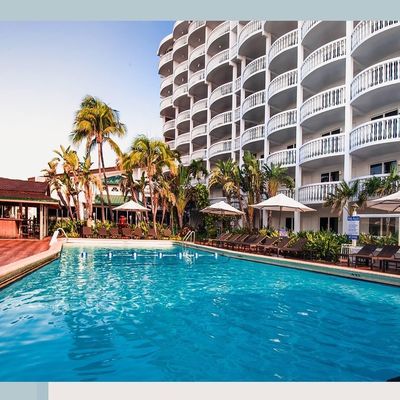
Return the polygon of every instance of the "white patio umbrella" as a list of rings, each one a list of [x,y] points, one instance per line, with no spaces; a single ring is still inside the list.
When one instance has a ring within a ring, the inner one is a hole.
[[[129,201],[121,205],[114,208],[112,209],[118,212],[119,211],[125,211],[129,212],[129,211],[138,213],[139,212],[146,212],[150,211],[149,209],[136,202],[132,200],[129,200]],[[117,215],[117,219],[118,221],[118,217]]]
[[[282,193],[277,195],[270,198],[259,203],[254,205],[249,206],[259,209],[263,209],[273,211],[279,211],[279,227],[280,229],[282,211],[289,211],[293,212],[297,211],[302,212],[317,211],[306,206],[299,202],[287,196]]]
[[[367,207],[383,210],[389,212],[400,212],[400,191],[381,198],[372,200],[367,202]],[[400,246],[400,216],[399,214],[398,239],[398,243]]]
[[[227,203],[223,201],[220,201],[201,210],[200,211],[200,212],[205,213],[218,215],[227,216],[240,216],[244,214],[243,212],[235,208]]]

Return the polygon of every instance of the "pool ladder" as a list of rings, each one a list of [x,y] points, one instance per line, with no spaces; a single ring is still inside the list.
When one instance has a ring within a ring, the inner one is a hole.
[[[195,238],[196,234],[195,231],[190,231],[182,238],[183,242],[189,242],[189,241],[194,243],[195,242]]]

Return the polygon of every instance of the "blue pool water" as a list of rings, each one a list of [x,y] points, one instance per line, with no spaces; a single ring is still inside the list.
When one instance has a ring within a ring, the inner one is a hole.
[[[181,247],[164,250],[137,250],[136,260],[131,249],[113,249],[111,259],[106,248],[87,248],[87,258],[81,258],[82,248],[65,248],[60,259],[0,291],[0,381],[382,381],[400,375],[400,289],[391,287],[238,260],[190,249],[180,260]],[[161,259],[157,256],[159,251],[165,256]]]

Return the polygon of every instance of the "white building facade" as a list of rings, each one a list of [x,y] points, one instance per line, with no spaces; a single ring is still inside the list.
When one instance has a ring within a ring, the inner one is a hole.
[[[334,191],[340,181],[364,180],[373,175],[383,176],[400,163],[400,21],[177,21],[171,34],[162,40],[159,47],[160,102],[160,114],[163,120],[163,134],[166,142],[181,153],[184,165],[194,159],[203,159],[210,171],[218,160],[231,158],[240,164],[244,150],[250,150],[263,163],[284,165],[295,180],[294,198],[318,211],[301,215],[286,215],[286,226],[299,230],[331,229],[338,232],[346,232],[347,210],[340,217],[323,206],[327,194]],[[390,225],[393,231],[398,229],[396,216],[385,216],[367,209],[360,211],[362,218],[361,231],[377,234],[382,233],[384,222]],[[216,189],[210,196],[218,197],[223,195]]]

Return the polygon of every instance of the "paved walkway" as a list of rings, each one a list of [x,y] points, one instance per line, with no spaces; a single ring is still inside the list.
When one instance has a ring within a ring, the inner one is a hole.
[[[15,261],[31,256],[49,249],[50,237],[41,241],[32,239],[33,240],[26,239],[0,240],[0,267]]]

